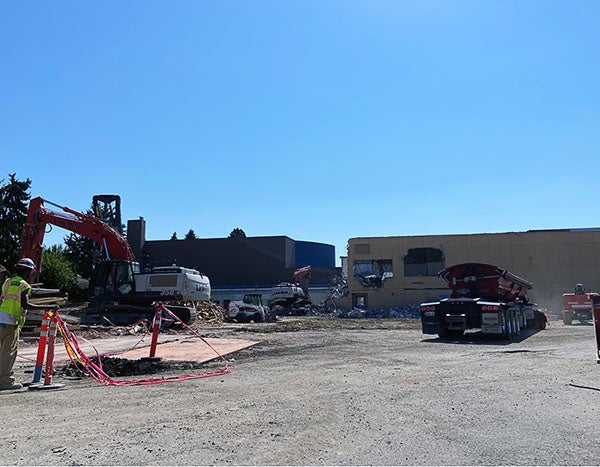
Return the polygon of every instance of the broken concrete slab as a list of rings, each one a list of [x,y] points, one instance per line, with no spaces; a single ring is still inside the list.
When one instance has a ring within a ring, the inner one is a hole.
[[[166,361],[184,361],[205,362],[243,349],[249,347],[259,342],[241,339],[213,338],[205,338],[203,343],[201,339],[194,337],[190,337],[173,342],[167,342],[157,345],[155,356],[161,358]],[[121,358],[134,359],[144,358],[149,356],[149,347],[130,350],[119,355]]]

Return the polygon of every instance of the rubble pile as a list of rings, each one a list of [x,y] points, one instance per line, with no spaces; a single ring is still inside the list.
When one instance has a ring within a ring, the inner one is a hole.
[[[378,308],[374,309],[364,310],[356,308],[348,311],[340,311],[337,316],[340,318],[350,318],[354,319],[359,318],[405,318],[420,319],[420,312],[419,305],[413,304],[405,307]]]
[[[208,322],[222,322],[226,313],[224,309],[219,305],[215,303],[211,302],[199,302],[197,308],[197,314],[198,312],[197,320]]]

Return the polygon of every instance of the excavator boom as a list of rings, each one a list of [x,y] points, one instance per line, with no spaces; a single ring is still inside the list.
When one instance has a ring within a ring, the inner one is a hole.
[[[43,241],[47,224],[54,225],[86,237],[103,247],[107,255],[113,259],[135,261],[135,257],[126,239],[119,233],[99,218],[70,209],[37,197],[30,201],[23,237],[21,257],[30,257],[38,267],[41,263],[43,252]],[[44,202],[60,208],[63,212],[52,211],[45,208]]]
[[[94,267],[88,290],[89,306],[78,310],[72,310],[70,314],[80,317],[82,324],[103,324],[108,317],[110,322],[117,324],[130,324],[142,319],[152,319],[155,311],[154,303],[161,301],[168,303],[170,310],[186,324],[191,324],[195,319],[197,313],[194,302],[210,299],[210,280],[195,270],[176,267],[166,268],[157,268],[148,274],[141,274],[139,265],[125,237],[117,230],[99,218],[70,209],[37,197],[30,200],[23,236],[21,257],[30,257],[38,267],[37,274],[41,270],[44,237],[47,225],[54,225],[91,239],[103,248],[106,258]],[[100,202],[112,202],[118,197],[111,195],[100,195],[94,198],[94,208]],[[59,208],[61,212],[46,209],[45,203]],[[120,226],[120,211],[114,221]]]

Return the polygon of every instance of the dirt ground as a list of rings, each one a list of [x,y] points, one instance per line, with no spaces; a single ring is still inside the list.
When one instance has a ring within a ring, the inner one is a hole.
[[[592,325],[565,326],[555,320],[544,332],[527,332],[511,343],[473,333],[455,341],[422,335],[418,319],[357,320],[316,317],[288,317],[276,323],[207,325],[201,332],[210,337],[236,337],[261,341],[256,345],[227,356],[230,374],[167,384],[122,387],[102,386],[89,378],[75,379],[57,371],[53,381],[65,385],[59,390],[0,392],[3,415],[0,464],[13,465],[597,465],[600,458],[600,365],[596,364],[594,332]],[[16,375],[19,380],[31,381],[32,362],[17,361]],[[161,367],[158,374],[177,375],[190,369],[182,364]],[[222,365],[213,362],[200,366],[207,370]]]

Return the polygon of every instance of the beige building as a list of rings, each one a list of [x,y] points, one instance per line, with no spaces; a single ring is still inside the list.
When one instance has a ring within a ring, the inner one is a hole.
[[[582,283],[587,291],[600,291],[600,228],[594,229],[570,229],[483,234],[377,237],[350,238],[348,250],[348,280],[350,305],[369,309],[380,308],[400,307],[445,297],[449,294],[445,281],[437,276],[438,272],[451,265],[469,262],[493,264],[505,269],[533,283],[533,288],[528,295],[530,300],[543,306],[556,313],[561,310],[561,293],[572,291],[576,283]]]

